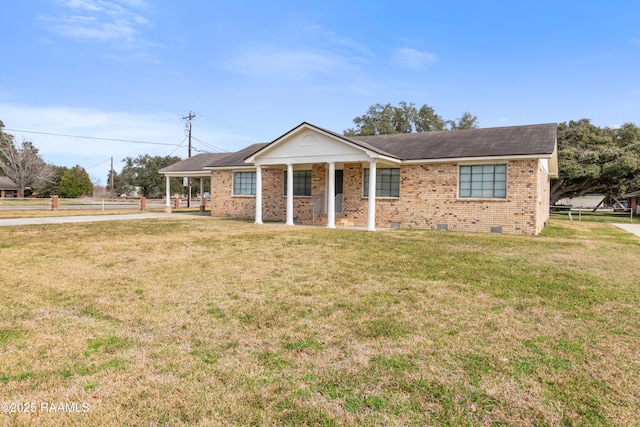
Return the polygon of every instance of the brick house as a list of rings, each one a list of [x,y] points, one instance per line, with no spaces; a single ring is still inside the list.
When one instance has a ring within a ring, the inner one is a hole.
[[[631,192],[624,195],[623,198],[624,198],[628,200],[628,206],[632,211],[634,215],[639,216],[640,216],[640,191],[634,191],[636,192]]]
[[[0,198],[14,198],[18,197],[19,190],[19,186],[12,181],[12,180],[5,176],[0,176]]]
[[[557,177],[557,124],[546,124],[466,130],[355,137],[347,137],[305,122],[269,143],[252,145],[234,153],[210,155],[204,167],[211,175],[211,216],[253,218],[258,225],[264,220],[285,221],[287,225],[302,224],[324,225],[330,228],[342,225],[362,226],[370,229],[392,227],[426,228],[446,230],[536,235],[545,227],[549,217],[550,178]],[[191,172],[181,162],[159,171],[167,177]]]

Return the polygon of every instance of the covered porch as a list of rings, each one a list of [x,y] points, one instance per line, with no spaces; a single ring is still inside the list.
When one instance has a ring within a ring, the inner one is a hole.
[[[341,214],[348,203],[354,203],[356,198],[358,206],[366,197],[366,229],[372,231],[376,229],[376,193],[378,175],[377,171],[380,166],[399,168],[399,160],[365,145],[357,145],[337,134],[303,123],[246,159],[246,163],[255,164],[255,224],[263,224],[264,197],[276,191],[285,197],[285,224],[289,226],[295,225],[295,219],[306,203],[306,221],[307,223],[310,209],[311,223],[315,223],[317,218],[326,216],[326,228],[336,228],[336,216]],[[273,170],[281,170],[283,174],[283,186],[281,192],[271,178],[265,181],[264,172],[269,171],[273,176]]]

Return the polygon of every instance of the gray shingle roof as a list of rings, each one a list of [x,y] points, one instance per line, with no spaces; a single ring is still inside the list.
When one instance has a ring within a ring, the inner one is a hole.
[[[0,176],[0,189],[7,190],[18,190],[19,186],[6,176]]]
[[[181,161],[159,170],[159,173],[176,172],[188,172],[203,171],[205,166],[221,157],[227,156],[230,153],[202,153]]]
[[[264,143],[256,143],[235,152],[227,153],[203,153],[181,161],[159,170],[159,173],[201,172],[208,168],[219,168],[249,166],[244,160],[268,144]]]
[[[306,125],[327,133],[337,138],[379,154],[403,160],[427,160],[484,157],[538,155],[550,155],[554,152],[557,136],[557,124],[553,123],[545,124],[502,127],[451,131],[413,133],[354,137],[350,137],[304,122],[270,143],[256,143],[236,152],[228,153],[206,153],[197,155],[160,170],[160,173],[171,172],[199,172],[207,168],[223,168],[249,166],[245,160],[257,152],[274,143],[302,125]]]
[[[354,137],[347,138],[356,142],[365,142],[383,152],[389,153],[402,160],[433,160],[437,159],[533,155],[547,155],[553,153],[555,146],[557,134],[557,123],[489,128],[465,130],[400,134]]]
[[[231,153],[228,153],[223,157],[218,158],[208,163],[205,167],[217,168],[224,167],[250,166],[250,164],[245,163],[245,159],[249,157],[256,152],[268,145],[267,143],[255,143],[239,151]]]

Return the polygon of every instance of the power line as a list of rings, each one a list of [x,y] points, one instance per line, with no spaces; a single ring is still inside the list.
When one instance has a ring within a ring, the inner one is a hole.
[[[225,150],[212,144],[208,143],[207,142],[197,138],[194,136],[193,138],[194,140],[199,142],[204,146],[210,149],[214,151],[212,152],[227,152],[227,150]]]
[[[98,166],[109,161],[110,159],[105,159],[107,160],[104,160],[98,163],[87,168],[85,169],[90,169]],[[112,157],[111,159],[112,160]]]
[[[130,140],[110,138],[97,137],[63,134],[48,132],[35,131],[12,129],[4,128],[5,131],[26,133],[46,135],[55,136],[86,139],[108,141],[133,143],[154,145],[173,146],[179,146],[178,144],[174,144],[154,142],[134,140]]]
[[[186,135],[185,137],[182,141],[169,155],[170,156],[172,156],[179,148],[183,146],[184,143],[187,138]]]

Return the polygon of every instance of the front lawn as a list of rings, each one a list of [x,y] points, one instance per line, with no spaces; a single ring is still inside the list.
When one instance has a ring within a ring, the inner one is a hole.
[[[248,222],[193,217],[0,228],[0,293],[0,394],[2,402],[36,403],[35,414],[0,412],[0,423],[22,425],[575,425],[630,425],[640,418],[640,239],[607,224],[556,220],[538,237],[404,230],[374,232],[275,225],[257,226]],[[50,404],[67,404],[63,411],[50,412]]]

